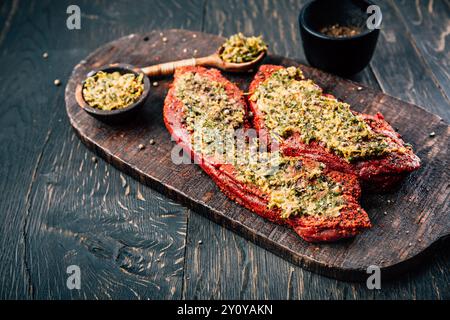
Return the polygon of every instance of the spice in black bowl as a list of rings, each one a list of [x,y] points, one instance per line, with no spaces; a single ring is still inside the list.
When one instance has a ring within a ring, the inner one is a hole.
[[[366,0],[314,0],[305,5],[302,9],[299,16],[299,23],[301,36],[305,54],[308,61],[312,66],[329,72],[343,76],[350,76],[359,72],[367,66],[373,55],[379,34],[379,29],[369,29],[366,24],[370,14],[367,13],[367,8],[374,4],[370,1]]]
[[[327,36],[339,38],[342,37],[350,37],[355,36],[361,33],[361,28],[356,26],[342,26],[338,24],[334,24],[332,25],[323,27],[320,30],[321,33]]]

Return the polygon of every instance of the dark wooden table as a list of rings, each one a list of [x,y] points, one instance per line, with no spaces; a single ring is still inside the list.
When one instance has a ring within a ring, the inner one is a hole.
[[[183,28],[225,35],[241,31],[247,34],[262,34],[269,44],[271,51],[306,63],[298,31],[297,16],[304,0],[240,0],[82,1],[5,0],[0,3],[0,158],[0,298],[65,299],[75,298],[102,299],[118,298],[125,299],[242,299],[450,299],[450,252],[448,244],[442,243],[423,265],[397,279],[383,282],[381,290],[369,290],[364,283],[349,283],[323,277],[297,267],[168,199],[118,171],[96,157],[84,147],[72,131],[65,113],[64,86],[74,65],[101,44],[130,33],[169,28]],[[381,7],[384,20],[376,53],[369,67],[353,79],[409,102],[417,104],[450,122],[450,52],[449,48],[450,4],[447,0],[405,1],[376,1]],[[81,30],[68,30],[66,8],[71,4],[78,4],[81,9]],[[68,290],[66,267],[77,264],[81,270],[81,290]],[[62,80],[62,87],[52,84],[57,78]],[[41,58],[48,51],[48,59]]]

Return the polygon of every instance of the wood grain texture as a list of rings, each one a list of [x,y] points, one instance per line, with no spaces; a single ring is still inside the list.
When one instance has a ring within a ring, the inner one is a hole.
[[[420,57],[428,68],[429,72],[428,77],[441,91],[448,102],[450,95],[450,3],[448,0],[423,0],[411,1],[401,0],[399,1],[392,1],[394,7],[401,19],[407,30],[406,36],[410,39],[415,49]],[[445,118],[449,118],[450,109],[448,112]]]
[[[397,278],[389,280],[382,278],[381,290],[369,290],[365,283],[341,281],[321,276],[303,269],[248,241],[236,234],[195,213],[191,212],[189,216],[189,228],[187,245],[188,249],[186,258],[185,285],[184,299],[288,299],[309,300],[313,299],[328,300],[339,299],[343,300],[358,299],[450,299],[449,284],[450,277],[448,273],[447,262],[450,257],[450,252],[443,247],[429,258],[430,262],[421,268],[406,272]]]
[[[178,27],[201,28],[203,1],[194,1],[186,4],[176,1],[122,2],[78,1],[82,14],[82,29],[74,31],[66,29],[66,8],[72,1],[2,1],[1,22],[12,16],[11,23],[0,46],[0,65],[2,85],[0,91],[1,111],[1,166],[0,225],[0,298],[60,299],[64,298],[121,299],[176,299],[181,297],[187,217],[186,209],[109,166],[100,159],[92,161],[93,154],[84,148],[74,134],[65,115],[62,87],[54,87],[54,78],[67,79],[74,65],[101,43],[131,32],[166,27]],[[82,275],[82,291],[66,289],[66,267],[72,264],[80,265]],[[27,84],[23,94],[11,96],[11,92],[18,92],[21,84]],[[42,52],[49,52],[48,60],[42,59]],[[188,12],[176,10],[183,5]],[[13,4],[19,5],[12,14]]]
[[[388,282],[383,280],[381,290],[369,291],[364,284],[348,283],[323,277],[298,267],[193,212],[189,213],[189,225],[183,286],[176,284],[174,294],[169,290],[163,273],[148,277],[148,281],[161,285],[163,290],[144,289],[133,274],[113,272],[114,282],[96,281],[97,286],[86,286],[79,295],[65,291],[64,285],[67,275],[60,268],[63,264],[59,259],[63,250],[69,249],[68,262],[77,262],[76,251],[90,262],[87,267],[91,278],[98,270],[102,278],[105,261],[69,237],[56,235],[36,238],[52,250],[44,253],[45,259],[36,258],[42,251],[32,253],[25,245],[24,227],[27,216],[39,215],[43,218],[55,218],[56,212],[46,214],[55,206],[60,210],[80,214],[90,211],[99,212],[97,200],[87,201],[95,184],[101,182],[104,172],[109,172],[109,185],[122,184],[121,173],[98,159],[98,165],[91,160],[92,154],[75,138],[64,114],[62,89],[51,85],[56,77],[65,81],[76,63],[101,44],[127,34],[161,28],[189,28],[227,35],[240,31],[244,25],[247,33],[260,33],[269,38],[272,52],[305,62],[297,27],[297,14],[304,1],[278,0],[226,0],[191,1],[175,0],[147,1],[76,1],[82,12],[82,30],[70,31],[65,28],[65,8],[74,1],[5,0],[0,2],[0,78],[3,84],[0,90],[0,146],[2,167],[0,171],[2,193],[0,197],[0,298],[64,297],[135,298],[134,289],[141,298],[168,297],[226,298],[247,297],[310,299],[319,298],[366,299],[376,298],[399,299],[450,299],[450,252],[446,245],[437,250],[417,272],[408,272],[401,278]],[[421,51],[421,41],[434,46],[436,34],[448,41],[440,17],[445,17],[440,0],[400,1],[385,32],[402,21],[402,14],[415,5],[417,13],[404,15],[405,21],[415,23],[423,18],[424,24],[414,29],[393,28],[394,36],[408,40],[393,46],[406,46],[406,50],[394,49],[395,55],[380,54],[379,65],[385,59],[395,72],[377,72],[378,80],[370,68],[354,79],[375,88],[381,83],[390,94],[429,107],[421,102],[429,95],[421,90],[408,89],[410,81],[403,82],[401,77],[417,64],[423,66],[423,77],[414,72],[420,82],[431,82],[427,69],[433,62],[444,67],[445,60],[437,59],[433,50]],[[138,187],[145,200],[144,207],[154,216],[172,207],[165,197],[123,175],[130,187],[130,194],[115,204],[113,192],[108,193],[107,208],[115,213],[127,211],[120,206],[125,202],[130,208],[137,208],[142,201],[137,198]],[[29,277],[24,264],[26,253],[34,265],[33,277]],[[82,194],[64,176],[78,176],[75,183],[84,185]],[[442,117],[449,109],[448,104],[432,104]],[[41,179],[49,179],[50,190],[60,197],[48,196]],[[88,230],[91,219],[76,223],[78,230]],[[46,242],[62,238],[66,247],[50,246]],[[28,225],[34,234],[44,233],[46,229]],[[45,292],[38,289],[43,283],[56,284]],[[434,94],[440,90],[432,83],[425,88]],[[41,56],[45,50],[51,55],[48,61],[42,61]],[[88,175],[80,177],[78,163]],[[397,6],[386,6],[383,12],[394,10]],[[200,251],[196,251],[199,239],[203,241]],[[51,201],[44,205],[39,202],[44,198]],[[24,94],[11,97],[11,91]],[[104,239],[103,235],[92,235],[96,239]],[[411,48],[418,52],[410,58]],[[249,277],[240,275],[243,268]],[[120,197],[119,186],[115,186],[116,193]],[[447,44],[442,54],[448,54]],[[44,144],[51,144],[52,148],[44,148]],[[57,166],[47,163],[50,158]],[[430,2],[433,8],[430,20]],[[415,40],[417,46],[409,44]],[[153,250],[155,256],[160,250]]]
[[[24,35],[32,29],[28,25],[20,32],[17,24],[24,21],[25,17],[20,15],[17,1],[12,2],[2,2],[2,19],[0,48],[2,53],[0,61],[1,66],[0,109],[0,144],[1,164],[0,173],[2,178],[0,182],[1,193],[0,198],[0,244],[1,248],[0,255],[0,298],[32,298],[32,288],[30,274],[30,265],[26,255],[28,250],[26,238],[27,220],[30,213],[30,195],[32,186],[36,178],[36,169],[40,161],[40,150],[46,139],[48,129],[46,121],[47,115],[42,112],[33,114],[29,109],[35,99],[30,99],[31,96],[39,96],[50,92],[40,76],[48,71],[45,63],[39,59],[34,59],[35,53],[41,51],[41,43],[26,41],[29,37]],[[26,83],[28,78],[38,75],[39,81],[29,84],[27,88],[28,95],[11,95],[11,92],[19,92],[22,83]],[[11,42],[13,35],[21,36],[23,41]],[[44,97],[40,97],[42,111],[44,107]]]
[[[433,81],[434,75],[428,65],[430,60],[434,59],[434,55],[421,54],[412,40],[413,34],[409,34],[408,30],[403,21],[412,18],[407,13],[397,9],[394,5],[394,1],[378,1],[383,15],[383,20],[379,40],[372,60],[370,64],[373,71],[383,91],[400,99],[420,106],[429,111],[441,116],[447,123],[450,122],[450,103],[448,97],[442,94],[442,90]],[[423,1],[421,7],[425,7]],[[398,16],[402,14],[405,16]]]
[[[162,123],[161,110],[169,80],[165,79],[152,91],[143,111],[135,120],[118,126],[107,125],[96,120],[84,112],[77,104],[74,97],[74,88],[92,68],[118,61],[140,66],[152,64],[154,58],[147,54],[152,46],[154,54],[163,56],[166,61],[186,58],[196,47],[201,54],[214,51],[225,39],[212,35],[179,30],[163,31],[166,42],[158,32],[152,32],[144,35],[134,34],[112,42],[98,49],[75,68],[66,89],[66,107],[72,125],[84,143],[120,169],[247,238],[287,259],[308,269],[340,279],[362,280],[366,278],[366,268],[370,265],[379,265],[385,278],[401,272],[417,262],[417,258],[435,242],[450,233],[450,222],[448,218],[448,182],[449,174],[446,151],[450,129],[441,119],[419,108],[367,88],[358,91],[359,85],[302,65],[305,75],[318,83],[324,90],[351,104],[356,111],[372,114],[381,111],[395,127],[400,128],[405,140],[413,143],[423,163],[421,170],[410,175],[395,193],[388,195],[364,195],[363,205],[369,213],[374,227],[352,240],[320,245],[306,243],[287,228],[272,224],[228,200],[199,168],[193,165],[175,165],[171,158],[172,144],[168,143],[170,138]],[[232,75],[228,76],[245,90],[252,79],[251,75]],[[265,62],[284,65],[297,65],[294,61],[285,58],[269,57]],[[139,150],[136,146],[154,138],[157,146]],[[429,138],[425,123],[436,133],[436,137]],[[150,41],[142,41],[147,36]]]

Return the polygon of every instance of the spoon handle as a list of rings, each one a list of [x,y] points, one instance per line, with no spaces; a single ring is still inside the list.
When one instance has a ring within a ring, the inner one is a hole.
[[[197,64],[197,59],[195,58],[189,58],[191,59],[186,59],[177,61],[164,63],[147,67],[142,68],[142,72],[146,74],[147,76],[151,77],[164,76],[173,74],[176,68],[187,66],[196,66]]]

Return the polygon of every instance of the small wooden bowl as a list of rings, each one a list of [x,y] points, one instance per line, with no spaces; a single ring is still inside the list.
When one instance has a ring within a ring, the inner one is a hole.
[[[98,119],[104,121],[113,122],[120,121],[130,116],[140,109],[142,108],[149,94],[150,88],[150,82],[147,76],[138,68],[125,64],[112,64],[90,71],[86,76],[86,78],[92,76],[98,72],[102,71],[110,73],[114,72],[118,72],[122,74],[128,73],[132,73],[136,75],[144,74],[143,80],[144,86],[144,90],[139,99],[132,104],[124,108],[112,110],[104,110],[92,107],[84,100],[83,93],[83,89],[85,82],[85,80],[81,83],[77,85],[75,95],[76,100],[80,107],[87,112]]]

